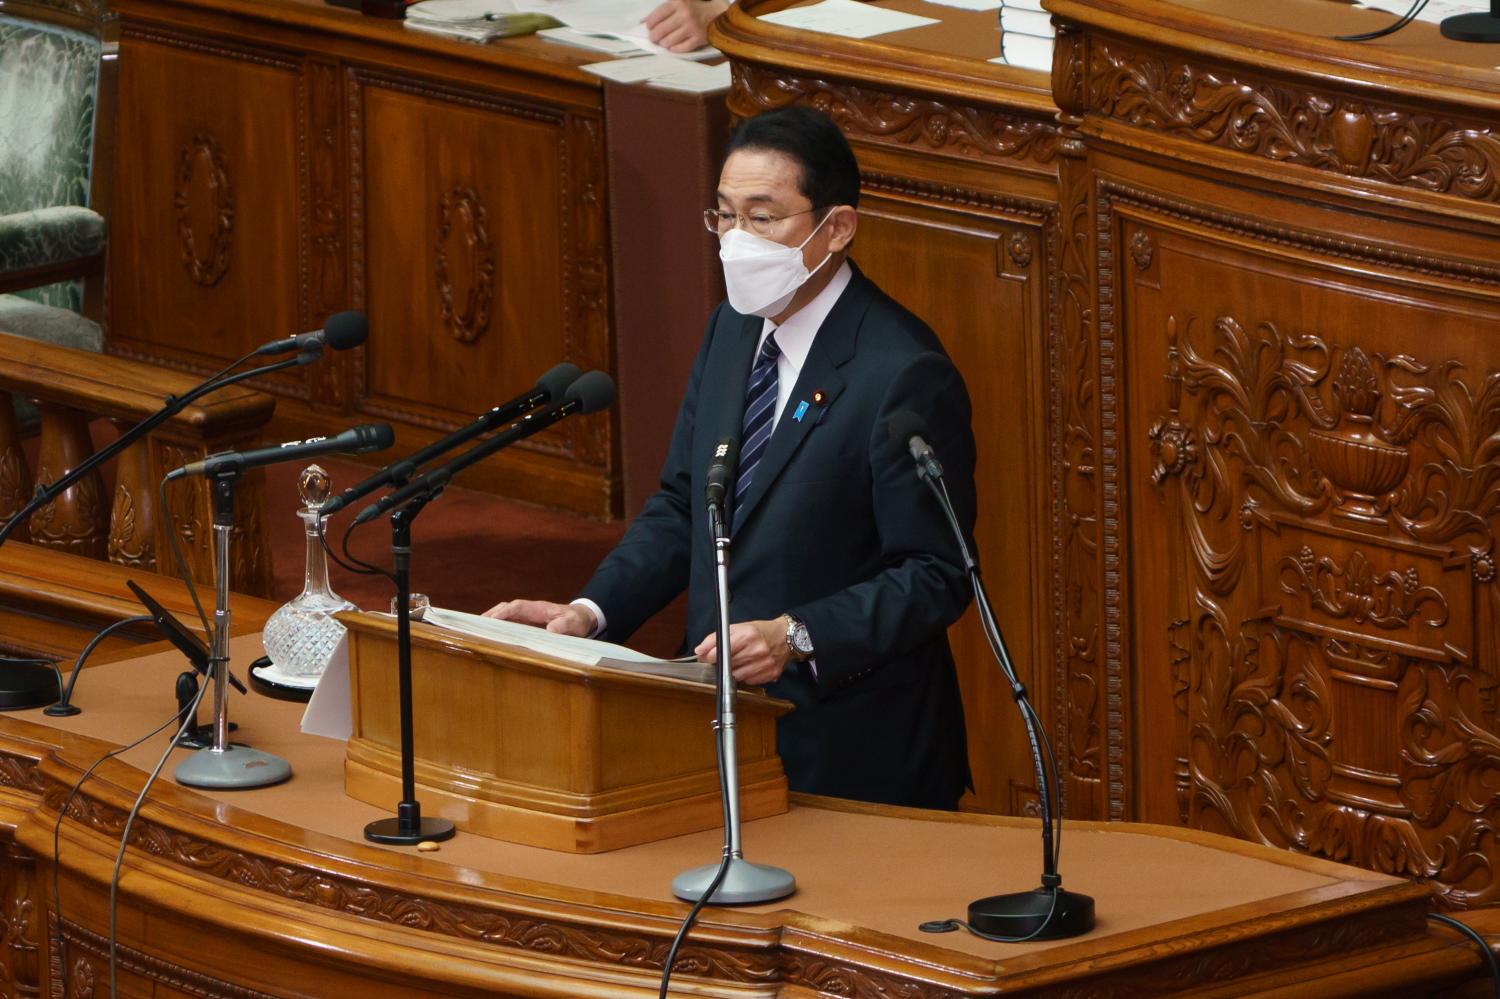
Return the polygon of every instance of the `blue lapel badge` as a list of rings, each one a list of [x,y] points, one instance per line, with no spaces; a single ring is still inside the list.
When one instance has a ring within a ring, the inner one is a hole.
[[[799,402],[797,407],[793,415],[793,419],[798,422],[802,421],[808,410],[809,406],[808,402],[804,400]]]

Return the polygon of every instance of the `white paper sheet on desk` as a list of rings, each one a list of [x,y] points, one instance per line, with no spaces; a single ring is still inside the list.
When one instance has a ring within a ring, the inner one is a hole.
[[[425,612],[424,623],[522,648],[577,665],[595,666],[604,658],[627,662],[655,663],[661,660],[613,643],[557,634],[532,626],[434,607]]]
[[[303,733],[322,736],[346,742],[352,735],[352,702],[349,676],[348,637],[347,632],[334,649],[329,662],[304,712],[300,727]]]
[[[653,87],[691,93],[709,93],[727,90],[731,83],[731,71],[729,63],[725,62],[714,66],[692,65],[676,72],[654,78],[648,81],[648,85]]]
[[[616,57],[632,57],[645,54],[645,51],[634,43],[623,41],[611,35],[594,35],[567,27],[558,27],[539,30],[536,35],[550,42],[575,47]]]
[[[1415,20],[1433,23],[1438,23],[1448,17],[1468,13],[1488,13],[1488,5],[1487,0],[1429,0],[1422,11],[1416,15]],[[1412,5],[1412,0],[1359,0],[1357,5],[1389,13],[1398,16],[1405,15]],[[1377,26],[1370,28],[1350,28],[1347,33],[1356,33],[1362,30],[1376,30]]]
[[[849,38],[867,38],[882,34],[938,23],[937,19],[881,8],[854,0],[822,0],[822,2],[808,6],[791,8],[762,15],[759,20],[777,25],[840,35]]]
[[[650,55],[639,57],[609,60],[584,65],[578,68],[613,81],[623,83],[638,83],[681,72],[684,69],[699,69],[698,65],[671,56]]]
[[[661,0],[511,0],[519,11],[548,14],[566,26],[582,32],[610,35],[628,30],[639,24],[659,4]]]
[[[512,0],[423,0],[407,8],[405,19],[449,22],[483,20],[488,14],[502,14],[519,12]]]

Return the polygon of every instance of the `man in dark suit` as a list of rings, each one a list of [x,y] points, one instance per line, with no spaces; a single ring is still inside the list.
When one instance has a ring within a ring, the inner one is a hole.
[[[689,594],[688,643],[708,662],[717,658],[713,549],[702,495],[715,443],[729,437],[740,442],[740,470],[731,505],[731,666],[739,682],[762,685],[797,707],[778,723],[778,746],[793,790],[878,802],[952,809],[969,783],[963,713],[946,631],[971,599],[957,547],[936,503],[919,481],[904,442],[893,442],[887,426],[895,413],[911,410],[927,424],[965,533],[972,531],[975,508],[970,404],[963,381],[930,328],[875,287],[846,257],[858,225],[859,176],[853,155],[837,126],[818,111],[796,107],[751,118],[734,133],[721,174],[717,208],[704,213],[706,223],[719,234],[729,298],[712,315],[680,410],[660,487],[572,605],[520,600],[499,604],[487,613],[568,633],[623,641],[686,588]]]

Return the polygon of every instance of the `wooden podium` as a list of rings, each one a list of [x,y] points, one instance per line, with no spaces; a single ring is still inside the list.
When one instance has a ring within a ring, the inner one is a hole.
[[[425,815],[441,815],[465,830],[498,839],[572,853],[596,853],[717,827],[722,818],[713,733],[714,691],[711,685],[605,667],[580,667],[525,650],[413,622],[413,706],[417,792]],[[345,763],[345,791],[359,800],[393,809],[401,797],[396,621],[380,614],[341,615],[349,631],[349,662],[353,726]],[[760,693],[741,692],[737,714],[741,813],[747,821],[787,811],[787,783],[775,746],[775,719],[792,706]]]

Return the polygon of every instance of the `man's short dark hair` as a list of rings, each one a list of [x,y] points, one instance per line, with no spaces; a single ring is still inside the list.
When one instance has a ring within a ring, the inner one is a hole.
[[[732,135],[726,149],[725,158],[739,150],[758,150],[782,153],[801,167],[799,189],[816,211],[834,205],[858,206],[860,183],[857,161],[844,135],[828,115],[811,107],[795,105],[761,114],[741,123]]]

